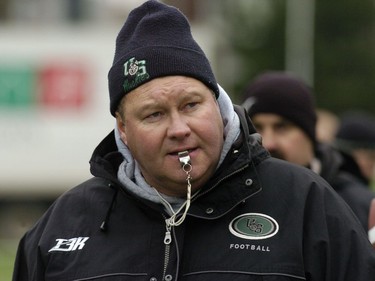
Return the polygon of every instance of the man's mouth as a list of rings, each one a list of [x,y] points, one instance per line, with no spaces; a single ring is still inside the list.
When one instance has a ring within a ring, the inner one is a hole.
[[[176,156],[180,155],[178,154],[185,151],[189,152],[187,153],[189,154],[195,150],[196,149],[180,149],[182,150],[177,150],[173,152],[169,153],[169,155]]]

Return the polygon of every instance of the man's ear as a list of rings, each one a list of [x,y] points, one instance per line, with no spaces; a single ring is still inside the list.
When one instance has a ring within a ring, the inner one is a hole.
[[[116,113],[116,120],[117,126],[120,136],[120,137],[123,142],[123,143],[127,145],[127,139],[126,135],[125,124],[119,113]]]

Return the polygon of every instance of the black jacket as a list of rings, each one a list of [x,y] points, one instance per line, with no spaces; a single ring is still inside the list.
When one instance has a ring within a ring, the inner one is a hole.
[[[203,188],[193,201],[187,217],[182,225],[172,228],[172,243],[164,244],[166,228],[165,221],[166,214],[161,206],[134,196],[126,192],[116,180],[117,167],[121,160],[112,133],[97,147],[91,161],[91,169],[94,177],[62,195],[20,242],[15,266],[14,281],[120,280],[189,280],[284,281],[290,280],[333,281],[374,281],[375,271],[375,253],[358,221],[344,202],[323,179],[307,169],[270,157],[260,144],[259,137],[244,113],[237,111],[241,117],[242,137],[234,146],[215,175]],[[103,231],[100,227],[104,219],[107,227]]]
[[[371,200],[375,198],[375,194],[362,182],[353,174],[346,170],[344,158],[337,150],[327,145],[320,144],[316,148],[316,154],[321,163],[321,167],[322,169],[320,174],[334,189],[344,200],[348,204],[359,219],[365,231],[368,231],[368,223]]]

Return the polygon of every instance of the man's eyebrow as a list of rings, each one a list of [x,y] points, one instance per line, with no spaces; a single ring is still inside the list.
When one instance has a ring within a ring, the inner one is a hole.
[[[297,125],[293,122],[289,120],[284,118],[285,119],[280,120],[275,123],[276,126],[295,126]]]
[[[201,94],[200,96],[199,93],[193,92],[194,93],[185,94],[181,96],[179,100],[182,101],[188,101],[194,98],[201,98]]]
[[[160,102],[154,101],[151,102],[147,101],[148,102],[144,102],[138,105],[135,109],[138,110],[142,110],[142,111],[155,108],[160,106]]]
[[[202,92],[197,89],[192,89],[189,91],[185,91],[182,96],[181,99],[185,99],[194,98],[196,97],[201,98],[205,97],[205,96]]]

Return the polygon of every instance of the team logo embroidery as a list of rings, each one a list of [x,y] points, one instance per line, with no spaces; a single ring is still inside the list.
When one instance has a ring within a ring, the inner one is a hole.
[[[267,215],[259,213],[247,213],[236,217],[231,221],[229,225],[229,229],[232,234],[236,236],[244,239],[255,240],[266,239],[276,235],[279,229],[279,226],[275,219]]]
[[[124,90],[127,92],[135,88],[140,84],[150,77],[150,76],[147,72],[146,65],[146,61],[144,60],[137,60],[133,57],[125,62],[124,65],[124,74],[125,78],[123,86]]]
[[[65,252],[78,250],[82,250],[85,245],[85,242],[90,238],[88,237],[79,237],[75,238],[65,239],[58,238],[60,239],[56,239],[57,243],[56,245],[49,250],[49,252],[56,251],[63,251]]]

